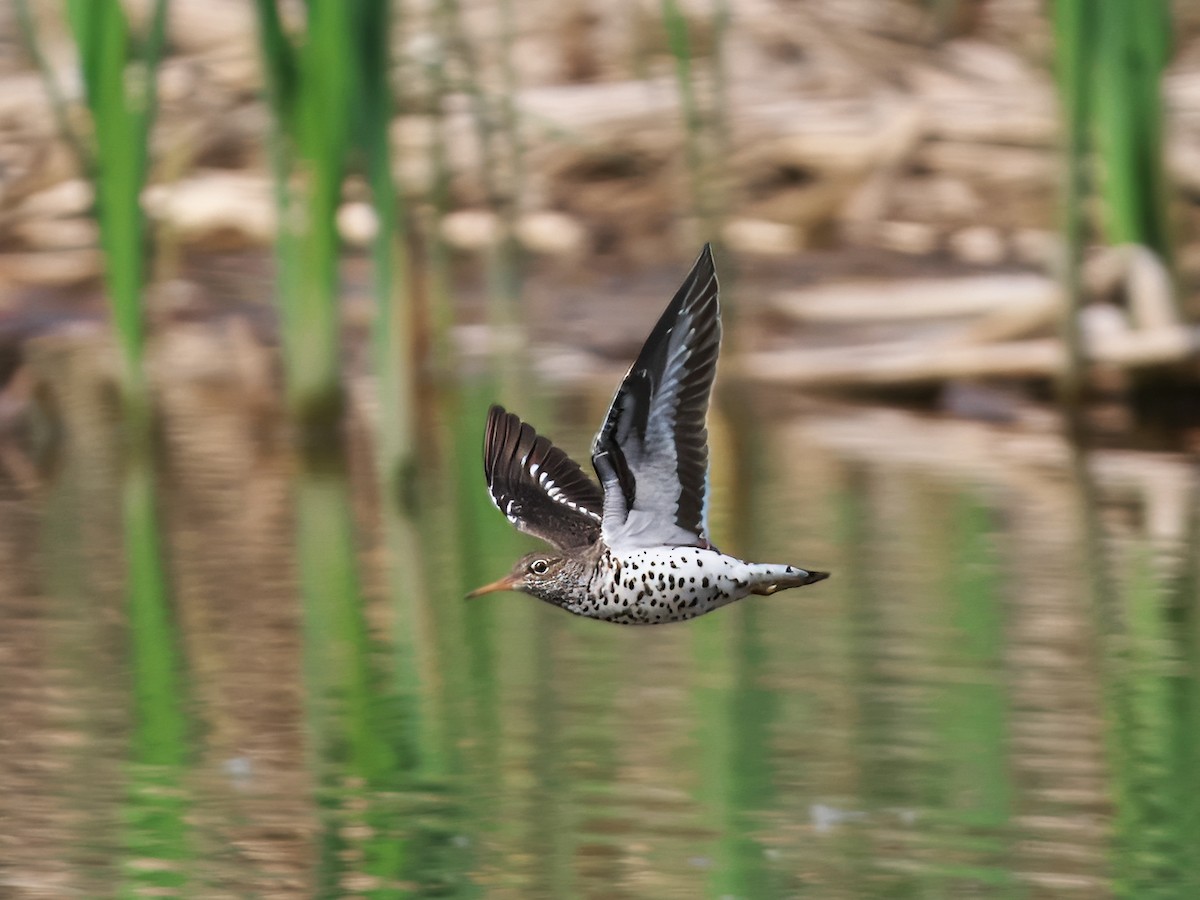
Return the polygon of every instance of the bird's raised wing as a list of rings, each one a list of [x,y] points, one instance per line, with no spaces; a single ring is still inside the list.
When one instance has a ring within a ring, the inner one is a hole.
[[[706,244],[692,269],[652,331],[614,397],[605,422],[593,443],[593,462],[604,491],[603,539],[614,548],[690,544],[707,546],[706,495],[708,468],[706,417],[721,337],[717,280],[710,246]]]
[[[490,494],[495,504],[518,529],[542,539],[563,551],[594,544],[600,532],[603,493],[573,460],[530,426],[498,405],[489,409],[484,444],[484,468]]]

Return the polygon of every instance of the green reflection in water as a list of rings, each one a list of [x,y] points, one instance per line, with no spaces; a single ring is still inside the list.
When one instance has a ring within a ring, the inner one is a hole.
[[[1179,824],[1176,814],[1177,785],[1171,779],[1170,759],[1175,727],[1169,701],[1169,660],[1163,656],[1166,642],[1165,600],[1146,548],[1142,547],[1133,555],[1120,601],[1126,632],[1123,649],[1115,648],[1107,663],[1115,668],[1116,690],[1122,695],[1112,711],[1117,715],[1112,724],[1121,734],[1115,739],[1119,755],[1113,760],[1118,775],[1117,856],[1123,858],[1119,888],[1129,896],[1180,896],[1167,884],[1177,879]]]
[[[684,626],[631,631],[569,616],[524,596],[501,595],[467,603],[463,591],[500,575],[531,540],[516,534],[485,495],[478,448],[491,386],[480,382],[437,397],[421,415],[421,469],[409,502],[375,506],[365,475],[352,520],[350,490],[339,464],[308,464],[295,476],[295,535],[267,532],[266,576],[295,556],[304,598],[300,644],[289,613],[270,620],[277,658],[287,669],[304,653],[304,721],[262,689],[231,698],[199,652],[185,661],[184,649],[226,637],[231,620],[175,605],[163,574],[153,472],[130,461],[123,470],[110,431],[91,431],[44,496],[41,577],[52,618],[45,685],[62,700],[67,739],[47,742],[44,793],[65,814],[45,845],[65,848],[70,890],[81,896],[252,891],[273,852],[306,896],[558,896],[874,897],[1049,896],[1076,878],[1081,893],[1176,898],[1199,896],[1200,708],[1195,514],[1185,541],[1150,539],[1129,481],[1080,484],[1085,517],[1063,534],[1072,503],[1060,477],[1038,482],[1047,516],[1012,517],[1019,491],[975,485],[867,456],[810,450],[826,474],[764,470],[747,447],[717,453],[722,503],[718,544],[748,554],[816,546],[836,577],[825,585],[744,603]],[[272,719],[281,736],[257,756],[281,771],[243,782],[244,802],[195,764],[209,746],[191,719],[204,721]],[[1009,551],[1052,537],[1051,549],[1077,541],[1088,551],[1088,566]],[[273,818],[258,811],[308,779],[316,800]],[[180,515],[170,506],[169,524],[189,526],[220,563],[205,529],[228,521]],[[186,586],[195,540],[175,540],[182,599]],[[287,610],[289,587],[266,577],[245,580],[275,587],[263,602]],[[293,737],[306,724],[308,760],[297,759]],[[838,527],[821,536],[822,509],[837,514]],[[1106,771],[1093,763],[1103,756],[1098,718],[1109,742]],[[285,522],[276,498],[262,521]],[[247,666],[247,687],[272,674]],[[380,511],[379,554],[368,532]],[[130,556],[120,554],[122,507]],[[573,450],[581,441],[545,428]],[[1094,631],[1084,626],[1091,591]]]
[[[767,664],[767,650],[760,631],[761,611],[751,599],[708,619],[699,619],[692,626],[701,686],[695,689],[698,739],[702,750],[701,797],[709,811],[708,819],[719,835],[713,848],[707,894],[714,897],[745,898],[781,896],[780,874],[772,871],[761,838],[766,813],[774,804],[773,771],[770,758],[771,732],[778,711],[774,696],[761,683]]]
[[[857,791],[852,807],[836,811],[834,819],[845,819],[847,863],[846,873],[857,896],[881,895],[898,898],[927,896],[918,867],[909,862],[917,852],[918,833],[896,828],[891,841],[882,836],[894,828],[896,816],[913,816],[926,808],[928,777],[926,750],[919,742],[926,734],[925,712],[911,674],[903,668],[902,650],[911,639],[903,619],[913,616],[911,587],[897,561],[908,548],[898,551],[891,540],[886,519],[879,511],[885,506],[883,493],[892,486],[890,479],[864,467],[849,466],[841,512],[850,568],[845,572],[851,681],[855,708],[849,751],[857,761]]]
[[[424,881],[431,856],[412,835],[409,816],[415,821],[422,814],[420,797],[405,797],[404,790],[412,787],[404,761],[413,759],[412,747],[416,742],[413,717],[377,668],[366,620],[358,575],[351,503],[343,471],[330,460],[310,460],[300,469],[295,486],[298,568],[303,609],[303,650],[311,753],[321,825],[316,891],[318,896],[400,897]]]
[[[405,799],[397,808],[407,856],[401,875],[410,895],[467,896],[469,859],[462,828],[462,802],[451,780],[456,775],[454,745],[447,736],[453,733],[442,666],[452,664],[438,653],[443,644],[441,620],[431,613],[431,605],[442,600],[437,585],[437,569],[426,564],[422,525],[414,507],[385,503],[384,514],[391,607],[394,613],[392,682],[396,692],[394,714],[396,719],[397,777]]]
[[[1171,585],[1160,572],[1166,560],[1156,558],[1152,548],[1142,544],[1131,550],[1119,579],[1123,583],[1113,624],[1119,630],[1107,637],[1104,664],[1111,680],[1108,716],[1111,732],[1111,754],[1116,802],[1114,861],[1117,893],[1122,896],[1175,898],[1194,897],[1200,885],[1197,875],[1195,832],[1195,795],[1186,786],[1196,786],[1197,738],[1195,728],[1196,688],[1195,672],[1187,673],[1187,636],[1173,619]],[[1194,596],[1183,602],[1192,607]]]
[[[1007,887],[991,896],[1019,896],[1023,893],[1012,880],[1006,831],[1012,808],[1012,786],[1008,778],[1007,699],[1003,680],[1002,653],[1004,642],[1003,587],[1004,577],[994,543],[995,521],[989,509],[964,492],[952,498],[937,530],[937,542],[947,550],[943,559],[944,607],[950,627],[942,633],[945,644],[939,656],[950,671],[933,698],[934,730],[940,772],[938,806],[943,830],[938,853],[946,860],[931,867],[940,881],[939,891],[954,894],[987,885]]]
[[[529,698],[521,693],[530,682],[521,674],[533,657],[533,600],[510,594],[497,594],[470,601],[463,600],[465,592],[502,576],[520,554],[526,542],[497,510],[488,495],[482,469],[482,439],[488,406],[500,395],[493,379],[481,379],[463,384],[443,406],[442,430],[447,477],[442,489],[443,533],[452,539],[440,559],[441,578],[436,602],[453,630],[448,629],[440,651],[454,664],[459,743],[463,748],[462,790],[470,795],[484,869],[509,870],[512,865],[502,857],[520,828],[520,816],[502,807],[502,787],[510,777],[505,758],[505,729],[529,710]]]
[[[566,683],[568,697],[559,701],[565,707],[558,716],[561,750],[557,753],[563,786],[559,796],[545,795],[545,801],[568,806],[564,828],[571,828],[570,875],[576,895],[605,890],[614,898],[629,896],[618,875],[628,847],[629,828],[613,790],[620,783],[621,745],[629,730],[616,715],[616,686],[620,679],[621,647],[625,645],[626,633],[618,627],[596,627],[597,623],[572,617],[547,608],[545,618],[556,623],[548,656],[554,662],[549,672],[556,683]],[[538,749],[535,765],[556,755],[554,746],[544,745]],[[542,734],[557,733],[547,729]]]
[[[575,841],[570,802],[573,786],[565,768],[561,749],[564,744],[564,703],[561,693],[564,686],[569,690],[574,678],[556,671],[553,647],[563,634],[561,618],[554,609],[535,609],[529,650],[532,660],[526,690],[532,704],[531,743],[527,765],[535,781],[525,800],[519,839],[524,847],[537,848],[537,862],[531,868],[526,890],[535,896],[558,897],[574,896],[571,863]]]
[[[147,454],[135,454],[124,473],[122,493],[129,621],[129,662],[133,688],[134,718],[130,756],[128,793],[124,814],[125,853],[123,896],[143,896],[148,889],[181,888],[189,882],[188,867],[194,852],[186,819],[190,804],[185,779],[190,752],[190,725],[186,712],[182,657],[163,560],[153,470]]]
[[[768,652],[760,631],[762,600],[752,596],[722,612],[691,622],[697,686],[695,691],[698,738],[703,758],[701,798],[710,811],[711,822],[719,834],[713,849],[707,894],[722,898],[749,898],[779,896],[783,892],[779,873],[772,871],[761,839],[765,816],[774,803],[774,780],[770,754],[771,732],[779,713],[775,696],[762,684],[768,665]],[[768,480],[762,476],[764,436],[745,404],[725,404],[721,410],[729,412],[728,445],[721,449],[732,457],[732,484],[721,487],[729,493],[728,539],[738,548],[762,547],[763,512],[758,489]]]
[[[1187,528],[1182,548],[1182,563],[1170,586],[1169,610],[1174,651],[1179,661],[1179,666],[1168,674],[1168,717],[1175,725],[1170,746],[1171,776],[1175,801],[1174,816],[1178,833],[1176,845],[1180,882],[1185,891],[1194,895],[1200,891],[1200,804],[1194,801],[1200,794],[1200,612],[1198,608],[1200,576],[1200,491],[1192,480]]]
[[[40,549],[42,590],[55,617],[62,622],[51,658],[54,667],[65,672],[67,689],[78,699],[71,711],[70,726],[84,738],[79,749],[65,751],[64,770],[56,785],[65,806],[73,811],[74,824],[67,836],[68,850],[64,862],[74,870],[74,881],[83,893],[99,895],[118,882],[117,870],[123,856],[111,822],[111,811],[125,800],[112,787],[123,782],[108,755],[97,752],[104,735],[121,732],[126,723],[118,718],[110,690],[119,664],[114,662],[110,630],[101,611],[120,604],[87,561],[116,554],[116,546],[97,546],[103,538],[119,534],[119,497],[111,478],[95,478],[95,471],[76,464],[77,456],[67,455],[66,465],[55,476],[45,500]],[[96,461],[108,462],[104,442],[97,440],[92,450]],[[90,507],[110,512],[105,520],[83,514]]]
[[[871,513],[868,494],[868,472],[861,465],[847,465],[841,468],[841,482],[836,493],[838,545],[845,550],[841,558],[847,563],[838,574],[843,598],[838,631],[840,636],[838,655],[846,657],[846,665],[840,670],[850,690],[850,750],[855,762],[852,778],[855,798],[863,804],[880,795],[889,783],[874,755],[884,743],[887,704],[881,697],[881,687],[885,680],[879,673],[876,650],[877,616],[876,601],[879,595],[873,588],[874,569],[859,562],[871,558]],[[837,876],[844,879],[852,896],[863,894],[872,874],[874,855],[869,833],[862,828],[845,828],[836,838],[841,864]]]
[[[857,565],[844,574],[855,725],[851,751],[858,757],[858,808],[840,811],[848,833],[841,841],[843,872],[856,894],[915,898],[952,897],[983,892],[988,896],[1023,897],[1024,889],[1012,876],[1010,826],[1014,790],[1009,776],[1008,707],[1003,664],[1005,575],[995,543],[996,523],[990,508],[965,491],[883,478],[851,465],[840,496],[841,540]],[[893,511],[881,529],[879,510],[890,505]],[[899,516],[911,516],[903,531],[892,527]]]
[[[1158,557],[1146,536],[1139,536],[1124,554],[1109,537],[1100,518],[1100,494],[1087,453],[1076,446],[1072,458],[1083,540],[1083,552],[1098,636],[1111,788],[1114,804],[1112,860],[1113,891],[1117,896],[1136,898],[1191,898],[1200,888],[1195,792],[1200,744],[1197,712],[1200,708],[1200,683],[1195,666],[1195,561],[1172,580],[1164,574],[1171,561]],[[1194,509],[1189,519],[1185,553],[1195,552],[1197,527]]]

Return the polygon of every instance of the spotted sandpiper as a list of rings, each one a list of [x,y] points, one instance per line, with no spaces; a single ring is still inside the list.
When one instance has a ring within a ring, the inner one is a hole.
[[[556,551],[529,553],[516,562],[508,575],[471,593],[470,597],[505,590],[525,592],[577,615],[625,624],[655,624],[695,618],[752,594],[766,595],[826,579],[829,574],[790,565],[751,563],[720,552],[707,538],[708,447],[705,423],[721,338],[718,284],[710,246],[706,244],[696,263],[655,326],[618,389],[592,448],[592,463],[601,483],[597,485],[567,454],[498,404],[489,410],[484,442],[484,467],[491,498],[514,526],[551,544]]]

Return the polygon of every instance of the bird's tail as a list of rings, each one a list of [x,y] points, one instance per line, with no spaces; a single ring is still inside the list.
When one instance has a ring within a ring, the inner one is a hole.
[[[821,571],[807,570],[792,566],[765,565],[756,573],[755,584],[751,593],[762,595],[770,595],[782,590],[808,585],[828,578],[830,573]]]

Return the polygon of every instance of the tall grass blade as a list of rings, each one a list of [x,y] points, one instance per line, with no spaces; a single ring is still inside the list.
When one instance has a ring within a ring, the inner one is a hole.
[[[356,87],[359,143],[363,147],[377,229],[371,245],[372,270],[371,275],[375,309],[373,328],[374,366],[380,389],[380,442],[378,451],[385,490],[389,496],[411,492],[415,471],[415,419],[417,352],[414,338],[409,265],[409,222],[402,195],[392,180],[390,130],[394,101],[389,82],[389,47],[391,3],[387,0],[360,0],[356,8],[355,42],[361,50]]]
[[[493,279],[504,307],[502,321],[506,324],[514,319],[522,288],[522,249],[517,237],[517,228],[523,185],[523,167],[524,145],[517,95],[520,87],[517,69],[513,60],[516,32],[514,0],[501,0],[499,5],[501,50],[500,61],[503,94],[498,103],[501,136],[505,145],[507,168],[502,176],[503,183],[497,197],[502,225]]]
[[[521,258],[515,233],[519,187],[520,124],[515,103],[516,75],[511,63],[512,43],[512,8],[501,7],[501,53],[506,89],[511,95],[499,102],[486,91],[485,76],[474,41],[467,28],[459,0],[438,0],[439,20],[444,43],[457,59],[463,72],[459,87],[469,97],[480,158],[479,174],[489,206],[497,214],[500,234],[487,255],[489,318],[494,329],[509,332],[517,323],[521,284]],[[519,379],[518,349],[507,342],[496,342],[502,349],[495,353],[493,362],[504,385],[514,387]]]
[[[1066,183],[1063,198],[1063,229],[1067,251],[1063,280],[1069,302],[1063,322],[1063,334],[1071,365],[1060,387],[1069,401],[1080,391],[1082,344],[1074,321],[1082,299],[1079,281],[1079,260],[1087,237],[1085,207],[1089,192],[1087,162],[1094,147],[1100,174],[1093,188],[1104,201],[1104,226],[1110,243],[1131,243],[1148,247],[1169,264],[1173,254],[1163,148],[1164,134],[1162,79],[1167,59],[1170,24],[1168,0],[1114,0],[1108,3],[1091,3],[1086,0],[1058,0],[1053,4],[1056,64],[1065,125]]]
[[[272,154],[279,224],[277,238],[278,298],[289,408],[303,427],[306,440],[329,434],[341,411],[339,309],[337,294],[340,243],[335,222],[353,123],[353,90],[359,50],[354,40],[353,17],[357,4],[318,0],[308,3],[305,33],[295,45],[286,33],[275,0],[257,0],[260,49],[267,75],[268,98],[273,114]]]
[[[732,122],[729,115],[729,79],[727,53],[727,38],[731,27],[732,15],[729,0],[714,0],[712,12],[713,41],[709,64],[710,89],[708,118],[712,134],[711,158],[717,163],[730,160]],[[711,197],[711,209],[715,226],[705,236],[720,254],[722,239],[721,227],[729,204],[729,187],[728,168],[715,164],[709,167],[706,180]],[[727,274],[725,282],[730,281]]]
[[[711,214],[705,182],[706,158],[704,146],[704,117],[696,93],[694,81],[693,50],[687,17],[677,0],[661,0],[660,7],[670,50],[675,61],[676,80],[683,119],[686,164],[691,186],[693,210],[707,234],[711,232]]]
[[[165,43],[167,0],[158,0],[153,7],[149,31],[142,45],[141,78],[130,78],[128,68],[133,40],[121,4],[67,0],[67,17],[79,51],[86,97],[94,129],[96,199],[101,245],[105,259],[105,283],[122,357],[124,394],[129,407],[144,411],[147,397],[142,366],[145,328],[142,305],[142,292],[147,270],[146,226],[139,199],[148,175],[149,143],[156,107],[157,68]]]
[[[1149,247],[1165,260],[1172,258],[1163,155],[1163,120],[1161,81],[1166,62],[1170,27],[1168,0],[1112,0],[1102,4],[1089,4],[1085,15],[1096,17],[1093,94],[1097,142],[1105,174],[1100,186],[1106,202],[1108,234],[1113,243],[1135,243]]]
[[[1053,6],[1056,41],[1056,58],[1059,89],[1065,124],[1065,167],[1061,217],[1064,248],[1061,277],[1063,282],[1065,302],[1060,315],[1060,335],[1066,349],[1067,364],[1059,379],[1059,392],[1063,403],[1070,409],[1078,406],[1085,374],[1084,346],[1079,320],[1084,301],[1081,268],[1084,249],[1087,240],[1085,202],[1088,193],[1087,162],[1089,150],[1088,127],[1090,116],[1089,87],[1093,47],[1094,24],[1091,5],[1085,0],[1057,0]]]
[[[57,76],[43,51],[35,23],[29,7],[29,0],[14,0],[19,29],[45,88],[56,127],[75,157],[81,173],[94,184],[96,176],[94,152],[71,121],[67,101]]]
[[[447,109],[451,88],[446,70],[446,54],[441,52],[450,30],[445,21],[447,13],[444,2],[437,7],[437,26],[442,39],[438,52],[429,54],[424,69],[430,93],[434,119],[429,151],[429,166],[431,177],[424,243],[427,278],[424,283],[425,308],[431,321],[432,359],[440,365],[448,365],[450,345],[449,337],[454,321],[453,294],[450,249],[442,232],[442,225],[450,207],[451,173],[449,163],[450,124]]]

